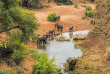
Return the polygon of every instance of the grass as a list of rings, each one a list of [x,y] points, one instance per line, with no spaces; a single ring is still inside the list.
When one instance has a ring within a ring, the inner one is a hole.
[[[101,60],[103,60],[100,55],[99,53],[95,52],[97,50],[93,47],[91,47],[87,49],[83,49],[81,48],[83,52],[83,56],[79,58],[78,59],[76,66],[76,70],[74,71],[75,73],[73,74],[104,74],[102,73],[107,74],[108,73],[109,74],[110,72],[107,72],[108,69],[110,69],[110,67],[106,68],[104,67],[106,66],[104,62]],[[77,48],[77,45],[82,43],[82,41],[76,41],[75,44]],[[104,68],[99,68],[102,67]]]

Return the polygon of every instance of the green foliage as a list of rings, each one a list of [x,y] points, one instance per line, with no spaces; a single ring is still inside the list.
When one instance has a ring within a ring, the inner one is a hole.
[[[72,5],[74,3],[70,0],[55,0],[56,3],[62,3],[68,5]]]
[[[19,65],[24,58],[24,53],[21,51],[14,49],[14,51],[11,57],[12,57],[12,58],[17,65]]]
[[[34,8],[38,8],[42,7],[42,5],[41,0],[23,0],[22,3],[23,6],[25,7]],[[48,0],[48,2],[49,2],[49,1]],[[26,2],[27,2],[27,3],[26,4]]]
[[[91,2],[94,2],[96,0],[91,0]]]
[[[28,43],[27,42],[29,41],[30,37],[33,37],[30,35],[33,35],[34,31],[37,30],[38,26],[38,23],[36,23],[36,19],[33,13],[27,10],[24,10],[18,6],[20,1],[22,0],[7,0],[9,1],[5,0],[6,1],[2,0],[0,2],[1,5],[0,6],[1,15],[0,13],[0,24],[2,28],[3,31],[8,32],[10,32],[8,31],[14,28],[19,28],[20,29],[22,33],[21,32],[22,36],[22,42]],[[8,3],[10,4],[7,4]]]
[[[53,64],[54,60],[54,58],[50,59],[49,58],[47,54],[45,53],[40,53],[36,51],[31,51],[31,53],[36,59],[35,64],[33,66],[33,73],[36,74],[56,74],[56,69],[55,71],[56,66],[57,65]]]
[[[92,10],[91,6],[86,6],[86,11],[88,11]]]
[[[77,8],[78,8],[78,4],[74,4],[74,7]]]
[[[85,12],[85,13],[87,16],[92,18],[93,16],[94,11],[92,10],[88,11]]]
[[[85,11],[86,16],[91,17],[92,19],[94,12],[90,6],[86,6],[86,13]]]
[[[5,9],[13,8],[14,7],[19,5],[19,3],[23,0],[1,0],[2,3],[3,1],[3,5]]]
[[[22,71],[21,70],[17,68],[13,70],[5,70],[1,68],[0,69],[0,74],[22,74]],[[19,71],[18,72],[18,70],[19,70]]]
[[[47,21],[53,22],[57,20],[55,20],[56,14],[57,13],[50,13],[47,18],[49,20]]]
[[[10,34],[8,38],[6,43],[2,43],[0,46],[1,51],[0,52],[1,57],[0,55],[0,57],[5,58],[6,57],[10,57],[14,60],[17,65],[21,63],[20,62],[23,60],[25,53],[26,48],[25,44],[20,41],[22,36],[21,37],[19,32],[15,33],[17,32],[12,32],[14,33],[8,33]]]
[[[33,34],[32,34],[32,39],[34,43],[38,38],[37,37],[37,35]]]

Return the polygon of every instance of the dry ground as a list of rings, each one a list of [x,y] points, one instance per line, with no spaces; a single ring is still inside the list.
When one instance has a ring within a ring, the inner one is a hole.
[[[79,8],[74,8],[74,6],[72,5],[68,5],[70,6],[65,5],[59,6],[55,4],[50,4],[50,8],[46,8],[37,10],[33,10],[37,19],[38,19],[39,24],[40,22],[40,26],[39,28],[36,32],[36,34],[38,34],[42,35],[49,31],[50,29],[54,29],[54,26],[56,22],[51,22],[47,21],[47,18],[48,14],[55,12],[57,15],[61,16],[61,18],[59,22],[64,27],[63,32],[65,32],[69,31],[69,27],[74,26],[74,31],[82,30],[86,30],[91,29],[94,27],[90,25],[90,21],[86,20],[83,20],[82,18],[85,14],[85,9],[84,7],[80,7],[81,4],[79,4]],[[95,4],[86,4],[89,5],[94,9],[95,9]],[[57,29],[56,31],[55,29],[56,33],[58,33]]]

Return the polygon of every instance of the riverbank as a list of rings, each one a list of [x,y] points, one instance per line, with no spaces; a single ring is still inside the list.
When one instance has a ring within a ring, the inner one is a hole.
[[[75,71],[76,74],[79,73],[92,74],[90,73],[95,74],[109,74],[110,72],[110,62],[105,61],[102,55],[101,51],[96,48],[91,41],[87,40],[83,41],[76,41],[75,43],[76,47],[80,48],[80,50],[81,48],[83,52],[83,56],[79,58],[78,59],[78,60]]]

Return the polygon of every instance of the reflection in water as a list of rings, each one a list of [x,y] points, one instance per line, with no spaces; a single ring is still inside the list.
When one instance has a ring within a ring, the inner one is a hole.
[[[47,44],[44,46],[43,47],[41,46],[38,47],[38,50],[42,52],[45,51],[49,56],[51,59],[54,55],[56,60],[55,63],[55,64],[60,65],[58,66],[63,67],[63,63],[65,63],[68,58],[71,57],[71,58],[76,57],[77,58],[81,56],[82,55],[82,51],[80,49],[76,49],[74,46],[73,35],[75,35],[77,33],[82,33],[86,34],[90,31],[80,31],[76,32],[72,32],[68,33],[70,32],[64,33],[62,33],[62,35],[68,38],[70,38],[70,41],[56,41],[56,39],[51,40],[50,43],[51,44]],[[62,72],[65,74],[64,71]]]
[[[37,48],[40,49],[46,50],[46,45],[37,45]]]
[[[73,37],[73,32],[70,32],[69,35],[70,39],[74,38]]]

